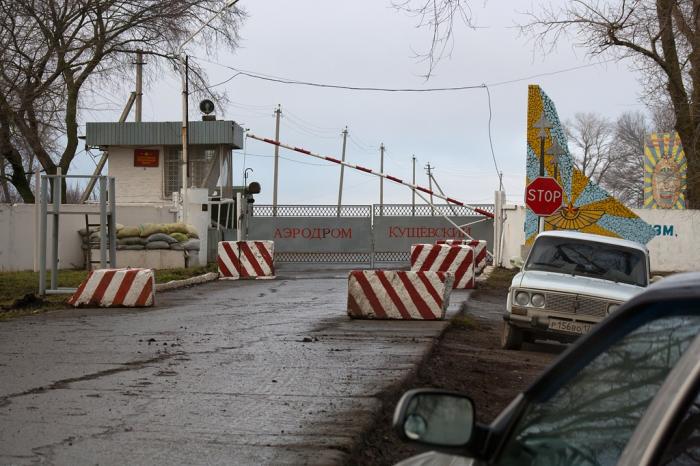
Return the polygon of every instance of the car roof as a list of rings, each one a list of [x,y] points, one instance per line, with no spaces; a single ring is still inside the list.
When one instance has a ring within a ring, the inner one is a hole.
[[[612,338],[630,324],[640,317],[640,313],[645,307],[662,302],[693,300],[700,300],[700,272],[690,272],[668,276],[654,284],[641,293],[620,306],[620,308],[606,318],[590,332],[582,337],[561,354],[557,360],[532,384],[524,392],[525,398],[534,398],[545,397],[559,386],[560,381],[567,379],[586,365],[598,354],[601,347],[606,348]],[[693,309],[700,315],[700,305]],[[670,311],[671,307],[665,306]]]
[[[576,231],[560,230],[555,230],[553,231],[546,231],[539,234],[536,238],[545,237],[555,237],[568,238],[588,241],[592,241],[614,245],[641,250],[646,253],[647,249],[646,246],[636,242],[620,238],[580,232]]]

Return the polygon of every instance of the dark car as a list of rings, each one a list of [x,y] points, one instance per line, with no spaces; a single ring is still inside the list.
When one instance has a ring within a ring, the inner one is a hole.
[[[475,423],[474,406],[466,395],[430,389],[408,391],[400,401],[394,414],[394,426],[403,438],[432,446],[437,450],[402,461],[400,465],[523,465],[527,466],[700,465],[700,273],[689,273],[663,279],[623,305],[563,354],[544,374],[522,393],[488,426]]]

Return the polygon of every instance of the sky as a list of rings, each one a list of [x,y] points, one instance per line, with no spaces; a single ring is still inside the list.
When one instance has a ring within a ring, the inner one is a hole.
[[[418,19],[391,8],[390,0],[325,1],[239,0],[249,15],[240,31],[242,41],[238,50],[208,56],[203,47],[189,46],[186,52],[206,70],[213,84],[229,79],[235,72],[225,66],[296,80],[367,87],[422,88],[488,84],[491,96],[491,140],[509,203],[522,204],[525,176],[527,84],[539,84],[554,101],[563,122],[578,112],[597,112],[612,119],[628,110],[645,110],[640,100],[641,88],[627,63],[601,63],[562,39],[552,53],[542,54],[527,37],[522,37],[515,25],[525,21],[522,2],[475,1],[472,6],[476,30],[457,23],[451,56],[441,60],[429,81],[423,77],[428,66],[415,57],[415,51],[424,51],[430,42],[430,30],[417,28]],[[280,141],[340,159],[343,127],[349,127],[346,161],[380,169],[380,143],[386,145],[384,171],[399,178],[411,180],[412,156],[416,155],[416,183],[428,186],[425,164],[433,165],[435,179],[448,196],[470,203],[491,203],[499,182],[489,143],[489,102],[484,88],[440,93],[392,93],[362,92],[280,84],[239,76],[216,88],[226,92],[230,104],[216,107],[217,119],[232,119],[258,136],[274,138],[274,109],[281,104]],[[336,204],[338,195],[339,166],[281,149],[278,200],[280,204]],[[160,73],[149,79],[144,90],[143,117],[146,121],[180,121],[180,79],[174,74]],[[248,138],[245,150],[234,152],[234,182],[241,185],[244,168],[254,169],[248,179],[260,182],[263,189],[256,202],[266,204],[272,201],[274,147]],[[345,169],[343,204],[379,203],[379,181],[377,177]],[[84,111],[83,121],[116,121],[131,88],[127,85],[123,91],[94,96],[90,107],[105,109]],[[411,203],[411,189],[384,181],[384,203]],[[78,172],[91,172],[94,162],[83,152],[71,167]],[[197,101],[190,102],[191,121],[199,118]]]

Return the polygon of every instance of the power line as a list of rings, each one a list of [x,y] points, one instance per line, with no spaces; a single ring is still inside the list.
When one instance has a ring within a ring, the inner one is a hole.
[[[248,77],[282,84],[299,85],[313,87],[360,91],[383,92],[413,92],[417,93],[458,91],[500,86],[533,79],[546,76],[550,76],[582,69],[612,62],[617,60],[613,58],[594,63],[590,63],[573,67],[536,74],[509,80],[501,81],[489,84],[485,83],[477,85],[468,85],[428,88],[397,88],[364,86],[335,84],[315,82],[275,76],[252,71],[244,70],[220,63],[208,60],[202,57],[194,57],[199,60],[226,68],[237,72],[224,82],[227,82],[240,75]],[[222,84],[218,82],[215,86]]]
[[[300,164],[316,166],[325,167],[332,167],[334,166],[326,163],[314,163],[301,161],[290,158],[289,157],[279,156],[279,158],[287,160],[296,163]],[[248,152],[244,155],[254,157],[273,158],[275,155],[253,154]]]

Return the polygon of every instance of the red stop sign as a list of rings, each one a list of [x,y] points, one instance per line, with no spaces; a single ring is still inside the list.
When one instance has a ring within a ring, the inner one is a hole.
[[[526,187],[525,200],[527,207],[531,209],[533,213],[539,216],[548,216],[553,214],[561,207],[563,200],[563,189],[555,179],[551,177],[537,177]]]

